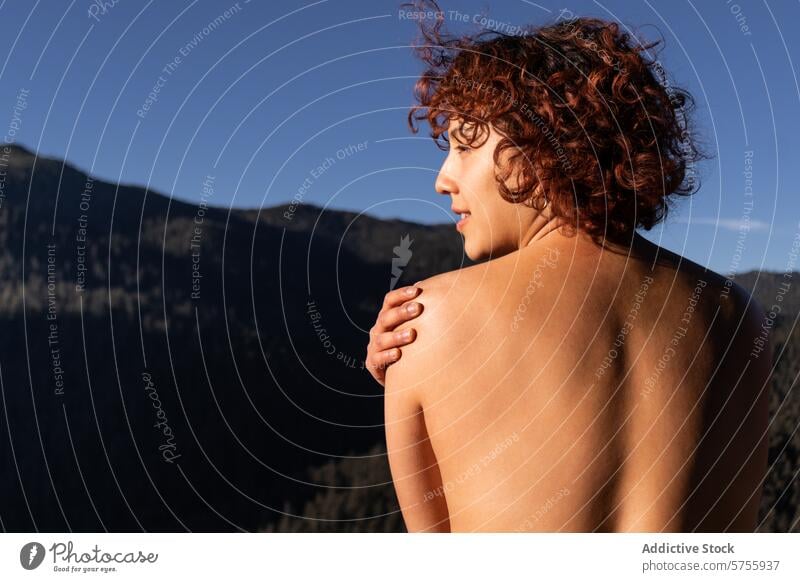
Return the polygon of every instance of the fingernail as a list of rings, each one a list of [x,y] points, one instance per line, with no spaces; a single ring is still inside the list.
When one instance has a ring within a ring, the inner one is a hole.
[[[419,311],[419,304],[415,303],[411,303],[406,308],[408,313],[413,314]]]
[[[409,340],[411,337],[411,331],[409,330],[403,330],[405,331],[401,332],[401,339],[404,340]]]
[[[405,293],[410,296],[415,294],[416,293],[418,289],[415,287],[409,287],[406,291]]]

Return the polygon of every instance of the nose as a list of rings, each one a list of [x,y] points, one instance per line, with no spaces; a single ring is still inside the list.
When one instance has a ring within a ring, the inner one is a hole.
[[[436,192],[445,195],[458,192],[458,188],[453,175],[450,170],[450,163],[449,165],[450,156],[448,155],[441,167],[435,183],[435,188]]]

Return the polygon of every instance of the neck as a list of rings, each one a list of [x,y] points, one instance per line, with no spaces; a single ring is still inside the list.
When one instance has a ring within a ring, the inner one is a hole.
[[[536,215],[530,225],[521,236],[519,246],[520,249],[530,246],[543,239],[549,235],[556,236],[551,233],[555,233],[567,223],[563,219],[546,216],[540,213]]]

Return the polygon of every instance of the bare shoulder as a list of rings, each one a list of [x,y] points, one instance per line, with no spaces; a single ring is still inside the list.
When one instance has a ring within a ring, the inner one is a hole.
[[[642,238],[640,247],[643,251],[644,260],[639,265],[649,264],[655,265],[652,271],[647,267],[646,274],[655,278],[655,287],[660,291],[655,294],[660,302],[670,305],[674,311],[683,313],[689,305],[695,317],[710,325],[713,319],[718,330],[726,329],[738,335],[747,335],[753,333],[760,327],[764,314],[763,309],[751,294],[732,279],[646,240]]]
[[[476,325],[475,315],[481,302],[477,296],[485,265],[480,264],[453,271],[439,274],[416,283],[423,291],[413,300],[423,305],[422,313],[418,317],[402,323],[396,328],[397,332],[412,328],[417,331],[415,341],[403,347],[401,358],[386,370],[386,388],[393,384],[428,388],[444,379],[448,371],[448,365],[467,345]]]
[[[482,281],[488,268],[488,264],[481,264],[443,273],[422,280],[415,285],[423,290],[413,301],[423,304],[423,312],[417,317],[398,326],[397,331],[413,327],[418,330],[420,336],[423,329],[432,331],[437,336],[454,331],[462,326],[470,319],[466,310],[474,308]],[[419,336],[419,340],[427,340]]]
[[[705,300],[708,309],[719,313],[718,318],[720,329],[724,329],[730,334],[725,337],[726,342],[737,338],[744,341],[735,342],[743,346],[751,341],[759,332],[765,317],[764,309],[750,292],[730,278],[686,260],[688,267],[681,269],[686,288],[702,285],[704,290]]]

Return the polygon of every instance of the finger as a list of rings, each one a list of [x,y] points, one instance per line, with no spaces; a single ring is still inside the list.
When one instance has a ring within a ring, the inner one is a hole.
[[[423,305],[415,301],[411,301],[398,307],[382,311],[378,316],[377,325],[383,332],[388,331],[393,331],[399,325],[404,322],[412,319],[420,315],[423,310]]]
[[[382,351],[408,344],[413,342],[416,338],[416,331],[412,328],[400,331],[390,331],[379,334],[375,337],[375,346],[377,350]]]
[[[384,300],[383,309],[394,307],[400,305],[411,298],[416,297],[421,290],[421,288],[412,285],[393,290],[386,294]]]
[[[383,351],[378,354],[378,359],[384,373],[387,368],[401,358],[401,351],[396,348],[391,348],[393,349]]]
[[[400,350],[396,348],[379,352],[368,359],[367,367],[375,377],[383,377],[385,371],[388,366],[395,362],[400,358],[401,354]]]

